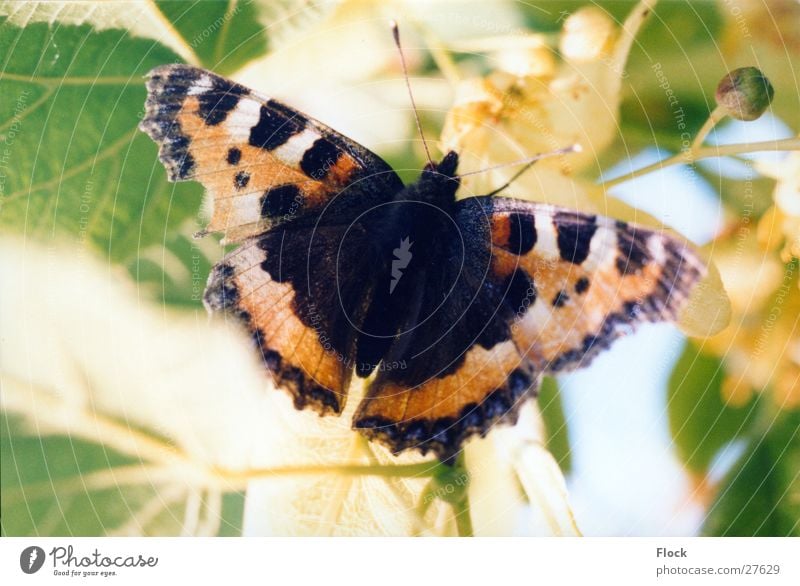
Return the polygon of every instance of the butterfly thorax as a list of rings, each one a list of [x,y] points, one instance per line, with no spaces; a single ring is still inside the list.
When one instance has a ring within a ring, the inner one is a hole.
[[[449,152],[440,163],[427,164],[417,181],[406,186],[395,194],[390,200],[372,210],[367,211],[363,217],[365,226],[372,234],[375,245],[383,252],[397,246],[399,239],[408,238],[418,243],[434,241],[442,236],[441,231],[447,229],[447,224],[452,224],[452,217],[456,200],[455,195],[460,183],[455,174],[459,156],[454,152]]]
[[[458,159],[455,152],[447,154],[440,163],[426,166],[418,180],[402,189],[389,201],[363,216],[363,224],[370,235],[368,256],[374,272],[378,277],[375,282],[373,303],[363,325],[360,342],[359,373],[363,375],[371,370],[408,323],[422,321],[429,317],[421,306],[422,295],[432,282],[436,282],[452,249],[451,243],[459,241],[458,229],[453,217],[459,182],[455,175]],[[446,283],[445,288],[451,287],[454,283]]]

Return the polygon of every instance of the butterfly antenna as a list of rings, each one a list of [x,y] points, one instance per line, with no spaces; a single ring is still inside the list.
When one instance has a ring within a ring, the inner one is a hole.
[[[424,147],[429,166],[433,166],[433,162],[430,153],[422,128],[418,112],[411,88],[407,66],[401,44],[398,25],[396,21],[392,20],[390,24],[395,44],[398,50],[404,75],[418,131]]]
[[[503,185],[487,195],[494,195],[506,189],[523,174],[527,171],[539,160],[555,156],[582,151],[582,147],[577,143],[566,147],[545,153],[540,153],[531,157],[514,161],[507,163],[503,163],[478,170],[458,175],[459,179],[464,177],[482,173],[493,170],[510,166],[524,164],[524,167],[516,173]]]

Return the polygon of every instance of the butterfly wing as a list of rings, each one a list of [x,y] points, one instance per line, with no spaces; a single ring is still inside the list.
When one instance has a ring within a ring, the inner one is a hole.
[[[539,371],[551,374],[584,366],[617,338],[631,332],[642,322],[676,321],[688,301],[691,290],[707,273],[706,265],[691,247],[670,234],[608,218],[505,198],[497,198],[491,203],[491,240],[493,253],[492,274],[499,279],[517,278],[520,274],[534,282],[536,297],[524,311],[520,310],[515,321],[514,342]]]
[[[357,327],[362,320],[371,292],[369,280],[363,277],[367,270],[362,252],[366,245],[366,232],[358,223],[347,227],[336,226],[316,227],[278,227],[265,234],[249,239],[215,266],[210,276],[204,299],[207,309],[236,317],[248,329],[260,353],[264,365],[272,375],[275,383],[291,392],[296,408],[310,407],[322,414],[339,414],[344,407],[355,358]]]
[[[425,291],[420,306],[438,308],[422,324],[407,323],[386,357],[388,363],[402,366],[380,371],[355,416],[355,427],[396,451],[411,448],[431,450],[444,459],[457,452],[465,439],[475,434],[485,434],[494,423],[515,420],[520,402],[535,393],[539,376],[587,365],[599,351],[643,321],[675,320],[691,290],[707,271],[704,264],[691,249],[670,235],[609,219],[545,205],[504,198],[478,197],[458,201],[455,219],[460,235],[442,244],[451,260],[464,256],[464,263],[436,261],[443,268],[433,277],[455,284],[443,302],[440,283]],[[458,273],[441,277],[449,269]]]
[[[160,146],[160,157],[172,181],[197,180],[206,187],[212,211],[207,231],[224,232],[226,242],[240,241],[296,218],[314,218],[322,223],[347,222],[361,211],[388,200],[403,187],[401,180],[380,157],[322,124],[281,103],[203,69],[185,65],[166,65],[152,70],[148,75],[146,113],[140,127]]]

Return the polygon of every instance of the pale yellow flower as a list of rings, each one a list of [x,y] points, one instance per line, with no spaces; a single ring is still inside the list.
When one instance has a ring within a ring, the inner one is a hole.
[[[708,341],[710,348],[725,360],[726,378],[723,385],[723,395],[734,404],[743,404],[751,398],[753,393],[770,390],[775,403],[782,408],[800,408],[800,269],[795,259],[800,258],[800,153],[793,151],[778,163],[758,162],[757,167],[762,174],[777,179],[773,194],[774,204],[759,220],[755,237],[739,238],[732,234],[720,243],[715,259],[721,271],[732,302],[734,315],[731,326],[725,331]]]
[[[279,98],[384,156],[403,153],[412,135],[413,120],[398,53],[393,41],[390,22],[395,20],[399,25],[406,59],[411,73],[416,102],[421,111],[442,112],[451,104],[452,93],[447,81],[440,75],[426,78],[413,73],[428,54],[426,35],[449,43],[493,31],[516,31],[523,25],[522,17],[511,0],[501,0],[489,3],[470,0],[392,0],[377,2],[373,0],[342,0],[320,3],[326,9],[325,17],[306,22],[302,34],[281,34],[280,42],[264,57],[254,60],[233,76],[236,80],[267,95]],[[295,12],[304,11],[301,5]]]
[[[554,47],[548,47],[540,37],[511,37],[500,43],[492,39],[484,43],[490,58],[495,58],[499,68],[486,77],[467,79],[457,86],[455,104],[448,114],[442,134],[442,150],[455,150],[461,154],[461,172],[468,172],[579,144],[580,151],[540,161],[525,178],[525,186],[532,188],[527,198],[583,208],[590,202],[581,185],[571,188],[563,179],[595,163],[599,155],[617,137],[621,83],[626,59],[634,36],[653,2],[640,2],[632,11],[622,31],[606,13],[595,7],[581,8],[566,19],[558,41],[559,51],[557,60]],[[502,169],[465,178],[464,193],[484,193],[503,183],[515,170]]]
[[[743,405],[751,399],[754,392],[769,392],[776,405],[782,408],[800,408],[800,295],[797,264],[783,264],[768,251],[759,250],[755,236],[744,230],[730,234],[715,244],[715,258],[731,301],[733,312],[730,326],[715,336],[704,341],[704,348],[721,357],[725,365],[725,377],[722,390],[725,399],[735,405]]]

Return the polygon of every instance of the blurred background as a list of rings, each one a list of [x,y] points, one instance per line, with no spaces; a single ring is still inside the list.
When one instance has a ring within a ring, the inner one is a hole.
[[[355,438],[346,417],[330,421],[294,411],[283,392],[269,388],[241,331],[207,315],[200,300],[208,273],[225,251],[214,238],[192,239],[206,219],[200,185],[168,183],[154,144],[136,127],[144,112],[144,74],[163,63],[186,62],[211,69],[307,112],[383,156],[407,181],[415,178],[425,158],[387,21],[398,20],[423,129],[436,157],[450,147],[460,151],[463,173],[578,143],[583,152],[542,161],[505,195],[581,209],[677,232],[696,244],[719,271],[722,283],[710,281],[692,314],[676,325],[647,325],[597,358],[590,368],[544,383],[538,404],[527,408],[517,428],[494,431],[466,448],[473,518],[477,534],[600,535],[799,535],[800,531],[800,150],[800,4],[794,0],[547,2],[436,0],[306,2],[229,0],[138,3],[0,2],[0,267],[0,372],[2,419],[2,531],[4,535],[452,534],[456,531],[446,499],[430,497],[430,476],[352,475],[336,467],[349,463],[382,467],[423,462],[418,456],[394,457]],[[730,70],[758,66],[775,89],[767,112],[751,122],[724,116],[710,126],[717,85]],[[489,192],[516,171],[507,167],[466,180],[459,197]],[[614,180],[675,155],[679,158],[631,181]],[[716,158],[714,145],[741,145]]]

